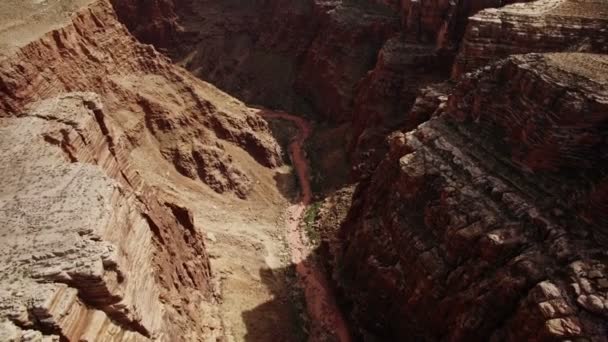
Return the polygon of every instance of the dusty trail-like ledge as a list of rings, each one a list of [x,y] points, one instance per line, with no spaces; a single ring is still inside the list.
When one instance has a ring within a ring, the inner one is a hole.
[[[301,190],[301,195],[298,202],[288,207],[286,220],[287,232],[286,237],[291,256],[291,260],[295,266],[299,279],[303,286],[309,317],[313,322],[317,322],[337,336],[340,342],[350,342],[351,340],[347,325],[343,316],[337,305],[324,273],[318,267],[314,262],[309,259],[311,252],[303,239],[302,233],[298,227],[306,208],[311,203],[312,193],[309,177],[309,169],[303,146],[312,131],[310,123],[304,119],[284,112],[263,112],[259,115],[267,119],[278,119],[287,120],[298,126],[298,133],[289,145],[289,150],[293,165],[297,173]],[[315,340],[313,335],[311,340]]]

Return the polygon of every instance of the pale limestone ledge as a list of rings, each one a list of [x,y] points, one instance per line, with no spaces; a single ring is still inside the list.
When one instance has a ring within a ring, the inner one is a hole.
[[[112,340],[132,341],[153,338],[164,339],[160,332],[163,322],[164,306],[159,300],[160,289],[154,279],[152,231],[134,203],[133,197],[95,165],[69,161],[59,144],[50,142],[49,137],[59,137],[63,134],[84,133],[89,137],[87,149],[99,155],[107,155],[106,141],[99,138],[98,125],[91,110],[84,103],[99,103],[94,94],[76,94],[43,102],[27,116],[0,120],[0,247],[0,340],[20,340],[39,341],[54,340],[49,336],[44,337],[40,331],[64,336],[71,340],[97,341]]]

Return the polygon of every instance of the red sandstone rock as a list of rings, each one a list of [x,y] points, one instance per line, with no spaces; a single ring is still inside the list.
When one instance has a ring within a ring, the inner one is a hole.
[[[454,1],[442,0],[429,1],[411,0],[404,0],[401,4],[401,12],[404,29],[409,39],[413,41],[428,43],[435,43],[438,49],[453,52],[458,46],[464,33],[469,17],[486,8],[497,8],[512,3],[518,2],[533,1],[531,0],[458,0]]]
[[[369,174],[386,153],[386,136],[392,131],[403,126],[406,121],[412,130],[429,117],[419,117],[420,121],[415,122],[416,118],[408,113],[415,102],[418,89],[445,78],[446,70],[442,66],[442,59],[437,56],[433,46],[412,44],[405,41],[401,35],[388,40],[380,51],[376,65],[359,84],[354,103],[352,123],[353,128],[352,137],[349,149],[354,170],[353,177],[359,178]]]
[[[315,112],[330,120],[349,121],[357,84],[374,65],[378,51],[385,41],[400,29],[396,11],[381,3],[306,0],[297,2],[278,0],[234,5],[231,1],[199,1],[175,0],[168,6],[164,0],[147,3],[128,1],[114,1],[120,16],[136,36],[143,40],[168,49],[169,54],[193,73],[248,102],[300,112]],[[175,9],[176,19],[171,13],[166,17],[151,16],[153,24],[132,17],[133,7],[147,13],[163,6]],[[170,34],[164,32],[166,27],[175,28]],[[165,37],[172,37],[172,43],[165,42]],[[153,39],[155,30],[158,41]]]
[[[0,290],[0,321],[10,321],[10,328],[17,338],[22,334],[55,335],[67,340],[119,338],[126,341],[154,338],[166,340],[171,336],[214,336],[204,325],[212,326],[210,318],[201,316],[199,311],[180,303],[187,301],[201,305],[210,297],[210,268],[202,237],[194,227],[192,217],[188,209],[164,199],[163,194],[146,183],[128,160],[128,149],[119,137],[112,134],[116,128],[108,121],[98,96],[91,93],[71,93],[44,101],[20,116],[0,119],[3,140],[2,169],[3,195],[12,199],[2,201],[0,222],[4,228],[1,242],[3,274]]]
[[[608,53],[608,8],[604,0],[541,0],[533,2],[508,6],[498,9],[491,9],[483,11],[470,18],[469,23],[453,71],[453,76],[457,77],[466,72],[471,71],[488,63],[513,54],[535,52],[553,52],[570,51]]]
[[[333,121],[350,121],[353,115],[352,110],[356,94],[356,86],[376,62],[378,52],[386,40],[397,32],[398,28],[397,17],[392,13],[382,8],[370,8],[343,4],[328,12],[323,18],[315,38],[303,58],[303,62],[299,71],[296,87],[301,94],[312,103],[317,113]]]
[[[445,114],[406,134],[395,134],[391,140],[391,149],[370,180],[359,186],[349,215],[340,232],[346,244],[338,260],[341,267],[337,277],[352,302],[356,324],[386,340],[422,339],[475,340],[549,340],[583,337],[599,341],[605,340],[605,284],[604,212],[595,212],[584,221],[576,208],[586,208],[590,200],[600,209],[607,204],[590,190],[604,182],[607,160],[604,154],[606,130],[604,125],[608,92],[602,71],[608,66],[606,56],[580,54],[551,54],[514,57],[477,73],[459,84],[444,110]]]

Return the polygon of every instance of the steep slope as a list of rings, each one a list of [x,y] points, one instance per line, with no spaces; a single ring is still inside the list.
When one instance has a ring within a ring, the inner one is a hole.
[[[349,148],[356,178],[369,175],[387,151],[385,137],[393,130],[407,126],[409,130],[422,122],[426,115],[418,116],[416,108],[412,108],[419,89],[437,87],[448,93],[449,84],[436,85],[446,79],[451,70],[452,77],[455,81],[463,74],[515,53],[581,51],[606,53],[606,2],[590,0],[502,1],[481,1],[404,1],[401,8],[403,28],[400,36],[391,38],[380,51],[377,66],[360,82],[353,110],[353,138]]]
[[[457,87],[441,117],[432,120],[409,133],[396,133],[391,136],[391,150],[371,178],[358,188],[353,205],[340,233],[345,242],[337,277],[354,306],[354,318],[361,327],[387,340],[400,340],[414,336],[426,340],[549,340],[580,337],[600,341],[605,340],[606,258],[604,249],[606,201],[600,198],[606,181],[606,151],[608,90],[605,75],[608,60],[605,56],[580,54],[550,54],[512,57],[465,78]]]
[[[400,29],[396,11],[382,4],[365,1],[330,1],[308,0],[296,2],[279,0],[243,3],[223,1],[157,0],[152,2],[114,1],[119,16],[136,36],[144,41],[166,49],[170,56],[196,75],[248,102],[291,111],[317,114],[330,120],[349,121],[356,84],[375,63],[377,52],[385,41]],[[132,13],[151,13],[151,20],[134,17]]]
[[[210,299],[210,274],[209,263],[201,235],[194,227],[192,216],[189,210],[163,197],[163,193],[149,186],[127,160],[128,152],[117,137],[109,135],[104,121],[105,112],[97,95],[90,93],[71,93],[42,102],[22,116],[0,119],[2,134],[2,192],[0,198],[0,224],[3,238],[1,243],[3,272],[0,299],[0,319],[6,327],[4,338],[26,335],[57,335],[63,340],[102,340],[112,338],[124,340],[168,339],[173,334],[195,337],[214,336],[204,327],[209,313],[203,315],[187,303],[201,305]]]
[[[407,115],[416,98],[418,89],[446,79],[466,27],[468,17],[485,8],[503,6],[517,1],[488,0],[430,1],[361,1],[349,0],[331,1],[309,0],[296,3],[277,0],[241,4],[229,1],[156,0],[152,1],[114,1],[119,17],[139,39],[157,46],[196,75],[249,102],[309,115],[326,121],[351,123],[353,127],[347,148],[355,166],[355,179],[367,175],[386,151],[383,137],[410,119]]]
[[[62,340],[172,340],[176,335],[188,340],[214,340],[225,334],[216,309],[216,289],[200,223],[210,209],[224,210],[230,205],[244,204],[249,197],[271,211],[281,206],[271,168],[281,164],[281,150],[258,112],[177,67],[150,46],[138,43],[118,20],[109,1],[79,1],[59,0],[40,3],[16,2],[2,3],[0,37],[3,48],[0,58],[0,123],[2,151],[2,189],[0,199],[1,263],[0,308],[1,340],[50,338],[54,336]],[[223,224],[234,224],[235,219],[225,219]]]
[[[125,130],[149,130],[158,142],[165,158],[173,162],[181,173],[192,178],[199,178],[217,191],[233,191],[243,198],[250,189],[251,179],[231,159],[228,153],[222,152],[223,146],[217,143],[218,139],[228,141],[248,150],[261,164],[272,167],[280,164],[278,147],[270,136],[267,124],[241,103],[174,66],[151,47],[137,43],[116,19],[113,9],[107,1],[98,1],[78,11],[64,27],[49,32],[29,44],[16,46],[19,50],[0,60],[0,79],[2,98],[0,102],[0,116],[17,115],[28,103],[70,90],[91,91],[101,94],[112,118],[126,124]],[[179,131],[179,138],[173,133]]]
[[[442,88],[447,88],[436,83],[445,81],[449,74],[452,64],[468,23],[468,18],[483,9],[503,6],[511,3],[524,1],[479,0],[441,1],[402,1],[398,7],[402,24],[399,33],[387,40],[379,51],[376,64],[358,84],[352,111],[353,136],[348,148],[353,166],[353,175],[355,179],[360,179],[369,175],[387,152],[386,136],[395,129],[407,127],[412,129],[427,119],[427,116],[420,116],[410,111],[414,105],[420,89],[436,86]]]

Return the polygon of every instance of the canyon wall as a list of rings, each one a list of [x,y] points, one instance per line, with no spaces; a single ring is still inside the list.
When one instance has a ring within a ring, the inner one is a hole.
[[[0,30],[0,43],[4,48],[0,57],[0,129],[2,188],[0,192],[1,260],[3,267],[0,283],[0,340],[159,340],[169,341],[180,335],[185,340],[215,340],[222,336],[222,326],[215,314],[209,262],[201,231],[190,210],[170,193],[173,179],[230,196],[246,198],[258,176],[247,172],[242,155],[251,156],[252,162],[267,167],[281,165],[280,150],[266,122],[253,109],[175,66],[151,46],[139,43],[117,19],[111,4],[105,0],[76,2],[60,0],[43,4],[44,11],[37,12],[17,6],[10,9],[19,20]],[[29,29],[29,37],[11,39],[10,30]]]
[[[582,338],[604,342],[608,315],[608,267],[605,248],[607,216],[608,60],[606,56],[608,6],[604,0],[555,0],[521,1],[481,0],[257,1],[249,2],[192,0],[114,1],[60,0],[45,2],[45,11],[5,18],[14,1],[0,5],[0,18],[10,23],[0,28],[0,129],[1,133],[0,248],[0,340],[169,340],[179,335],[188,340],[216,340],[223,329],[214,315],[210,265],[201,233],[190,210],[171,195],[175,180],[239,200],[249,196],[257,180],[242,155],[267,168],[281,165],[281,152],[266,122],[251,108],[200,79],[211,81],[245,101],[312,115],[336,123],[350,123],[352,130],[348,148],[358,184],[351,207],[330,250],[335,281],[358,337],[385,340],[549,340]],[[167,55],[194,74],[172,64]]]
[[[228,1],[199,1],[176,0],[145,2],[114,1],[120,17],[139,39],[165,48],[171,57],[199,77],[209,81],[245,101],[295,112],[314,113],[333,121],[348,121],[357,83],[375,63],[378,50],[387,39],[399,30],[399,20],[396,11],[383,4],[363,1],[323,1],[309,0],[296,2],[279,0],[250,2],[245,4]],[[129,13],[154,13],[150,21],[143,22]],[[171,7],[176,15],[165,16],[155,9]],[[166,36],[174,38],[169,42],[165,41]],[[167,27],[174,28],[167,34]]]
[[[162,49],[196,75],[213,83],[248,102],[295,111],[311,111],[332,121],[349,121],[358,112],[355,101],[360,88],[374,88],[369,79],[385,68],[395,69],[381,60],[383,55],[399,53],[405,60],[420,55],[422,49],[433,61],[435,54],[450,60],[457,50],[469,17],[485,8],[498,7],[519,1],[486,0],[432,1],[354,1],[350,0],[332,1],[309,0],[296,3],[277,0],[250,2],[245,4],[223,1],[157,0],[148,2],[134,1],[113,1],[120,18],[139,39]],[[431,63],[401,63],[399,74],[422,74],[420,68],[446,68],[446,63],[438,64]],[[394,82],[403,83],[397,78]]]
[[[452,24],[463,39],[452,70],[452,81],[438,84],[422,83],[413,104],[393,134],[376,134],[389,142],[377,163],[364,164],[371,154],[364,154],[360,174],[365,176],[353,196],[353,205],[338,234],[343,249],[333,252],[335,259],[332,267],[345,307],[352,308],[352,320],[362,336],[373,336],[382,340],[556,340],[581,338],[596,341],[606,341],[606,270],[605,253],[607,149],[607,89],[608,60],[606,55],[579,52],[605,53],[608,3],[598,1],[543,0],[484,10],[470,17],[467,27]],[[439,52],[447,40],[435,13],[440,2],[405,2],[406,15],[416,15],[414,32],[435,43]],[[500,59],[516,53],[563,51],[567,53],[530,54]]]
[[[65,27],[47,33],[0,61],[0,116],[18,115],[28,103],[70,91],[91,91],[101,94],[108,109],[114,119],[128,125],[124,129],[141,133],[145,129],[152,134],[165,158],[174,163],[177,169],[186,176],[200,179],[219,192],[231,191],[242,197],[246,196],[252,180],[232,160],[231,154],[216,152],[225,150],[221,140],[245,149],[261,164],[272,167],[280,163],[278,146],[271,136],[266,122],[243,104],[173,65],[152,47],[138,43],[116,19],[113,9],[106,1],[99,1],[77,12]],[[225,172],[215,172],[206,165],[215,165]]]
[[[210,268],[202,237],[195,227],[188,209],[163,198],[162,193],[147,185],[127,160],[128,153],[119,139],[107,133],[112,131],[104,121],[105,111],[98,96],[92,93],[68,93],[39,103],[22,116],[0,119],[2,134],[2,207],[0,221],[4,227],[1,247],[3,269],[0,318],[5,329],[3,339],[56,335],[63,340],[102,340],[111,338],[125,340],[169,339],[176,334],[194,337],[207,335],[203,322],[210,318],[193,306],[210,299]]]
[[[386,151],[385,136],[408,120],[408,113],[416,98],[418,89],[446,79],[466,26],[468,17],[485,8],[503,6],[517,1],[488,0],[430,1],[329,1],[309,0],[296,3],[277,0],[251,2],[244,4],[224,1],[157,0],[148,2],[113,1],[120,18],[138,38],[160,48],[194,74],[248,102],[315,116],[324,120],[352,123],[353,127],[348,148],[355,168],[353,175],[358,178],[368,175]],[[138,17],[132,13],[145,13],[149,15]]]
[[[390,151],[371,177],[358,186],[351,210],[339,233],[344,245],[337,262],[336,277],[352,307],[354,320],[365,331],[386,340],[402,340],[414,337],[425,340],[551,340],[567,338],[585,338],[602,342],[606,337],[606,279],[605,244],[606,201],[604,196],[606,177],[607,96],[606,75],[608,60],[605,55],[569,53],[518,56],[496,63],[466,77],[457,85],[438,117],[407,133],[396,132],[390,136]]]
[[[585,338],[602,341],[605,335],[606,267],[603,249],[606,203],[605,154],[606,118],[605,57],[573,52],[606,52],[606,2],[594,0],[484,1],[404,1],[312,1],[299,4],[303,7],[280,6],[280,1],[268,1],[242,6],[223,1],[199,7],[184,5],[189,14],[175,12],[185,41],[195,42],[185,51],[168,48],[168,53],[203,79],[211,79],[221,87],[250,101],[302,112],[311,111],[328,120],[351,123],[353,129],[349,146],[355,178],[362,180],[353,196],[353,206],[340,230],[334,270],[345,307],[352,308],[352,321],[362,336],[372,335],[383,340],[501,340]],[[498,61],[513,54],[530,52],[572,52],[567,54],[526,55]],[[194,18],[201,12],[212,18],[208,23]],[[272,62],[273,71],[254,66]],[[219,36],[235,43],[226,45]]]

